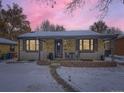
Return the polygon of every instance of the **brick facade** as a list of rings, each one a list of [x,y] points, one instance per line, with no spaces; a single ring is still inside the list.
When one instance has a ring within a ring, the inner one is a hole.
[[[116,40],[115,43],[115,53],[113,54],[120,56],[124,56],[124,38],[120,38]]]

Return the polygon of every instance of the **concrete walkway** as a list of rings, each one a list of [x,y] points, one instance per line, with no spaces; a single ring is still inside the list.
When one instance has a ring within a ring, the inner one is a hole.
[[[51,74],[53,77],[58,83],[59,84],[61,84],[63,88],[66,92],[77,92],[79,91],[74,88],[68,83],[63,79],[61,78],[57,72],[57,68],[60,67],[56,65],[52,65],[51,67],[50,65],[50,70]]]

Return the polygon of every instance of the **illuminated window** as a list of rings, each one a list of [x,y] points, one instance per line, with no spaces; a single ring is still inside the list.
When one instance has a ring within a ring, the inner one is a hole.
[[[30,50],[29,45],[30,44],[28,39],[26,42],[26,50]]]
[[[94,45],[93,47],[94,43],[93,45],[93,39],[83,39],[85,40],[80,40],[79,45],[80,52],[81,51],[93,51],[94,49]]]
[[[39,49],[39,41],[37,40],[26,40],[26,50],[29,51],[38,51]]]
[[[92,52],[93,50],[93,40],[91,40],[91,47],[90,48]]]
[[[88,40],[83,40],[83,50],[90,50],[90,41]]]
[[[80,51],[82,51],[82,40],[80,40]]]
[[[36,40],[36,50],[39,50],[39,42],[40,41]]]

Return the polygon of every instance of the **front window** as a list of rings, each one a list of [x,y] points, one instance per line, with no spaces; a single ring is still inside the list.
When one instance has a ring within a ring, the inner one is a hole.
[[[26,40],[26,50],[29,51],[38,51],[39,49],[39,41],[37,40]]]
[[[94,49],[93,43],[93,39],[83,39],[85,40],[80,40],[79,45],[80,52],[81,51],[91,51],[91,53]]]
[[[83,50],[90,50],[90,40],[83,40]]]

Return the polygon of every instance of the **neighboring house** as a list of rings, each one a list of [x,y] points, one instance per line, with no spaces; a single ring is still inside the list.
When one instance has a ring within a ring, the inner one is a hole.
[[[0,59],[5,59],[12,58],[12,54],[15,54],[17,50],[16,43],[16,42],[8,39],[2,38],[0,38]],[[10,58],[10,56],[11,56],[11,57]]]
[[[120,34],[122,35],[119,35],[117,39],[115,41],[115,47],[114,58],[117,59],[118,62],[122,62],[120,61],[124,62],[124,34]]]
[[[118,37],[115,41],[115,48],[116,46],[115,53],[113,54],[120,56],[124,56],[124,35],[122,35],[118,36]]]
[[[87,60],[85,59],[96,60],[104,59],[102,58],[105,54],[104,41],[108,40],[110,41],[115,40],[113,39],[117,37],[114,35],[103,35],[92,31],[86,30],[84,31],[72,31],[54,32],[42,32],[44,31],[38,32],[33,32],[24,34],[18,37],[19,43],[19,60],[38,60],[47,59],[47,58],[49,54],[53,54],[53,57],[58,59],[82,59]]]

